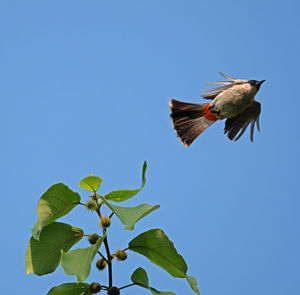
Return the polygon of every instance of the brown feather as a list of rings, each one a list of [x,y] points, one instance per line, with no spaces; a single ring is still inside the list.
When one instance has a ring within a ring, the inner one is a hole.
[[[203,110],[207,104],[201,103],[187,103],[172,99],[170,99],[169,104],[171,111],[170,117],[173,123],[173,127],[175,130],[182,144],[187,147],[208,127],[215,121],[210,121],[204,117]]]
[[[224,132],[228,137],[231,140],[235,139],[233,140],[237,141],[243,134],[247,128],[250,123],[251,123],[250,132],[250,140],[253,142],[254,127],[256,122],[259,132],[259,117],[261,110],[261,104],[258,102],[254,101],[250,106],[237,116],[230,118],[225,121],[225,125]]]

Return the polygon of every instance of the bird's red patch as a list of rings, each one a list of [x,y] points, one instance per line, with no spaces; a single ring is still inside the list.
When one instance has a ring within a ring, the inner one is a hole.
[[[208,109],[210,105],[210,103],[206,104],[206,105],[203,111],[204,115],[205,118],[211,121],[215,121],[218,120],[216,116],[217,115],[215,115]]]

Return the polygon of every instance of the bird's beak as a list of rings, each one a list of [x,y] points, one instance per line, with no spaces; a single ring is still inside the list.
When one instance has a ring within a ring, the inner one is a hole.
[[[258,82],[257,85],[258,87],[262,86],[260,85],[266,81],[264,80],[262,80]]]

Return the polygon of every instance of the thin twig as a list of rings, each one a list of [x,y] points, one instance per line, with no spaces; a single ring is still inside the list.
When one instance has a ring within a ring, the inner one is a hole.
[[[97,213],[100,219],[101,219],[101,215],[100,210],[99,208],[95,210]]]
[[[119,288],[119,290],[129,287],[130,287],[137,284],[133,283],[131,284],[129,284]]]
[[[73,204],[79,204],[85,206],[87,205],[85,204],[80,202],[77,202]]]
[[[109,216],[110,219],[114,214],[114,212],[112,212]]]
[[[106,257],[99,251],[97,251],[100,256],[108,263],[108,261]]]

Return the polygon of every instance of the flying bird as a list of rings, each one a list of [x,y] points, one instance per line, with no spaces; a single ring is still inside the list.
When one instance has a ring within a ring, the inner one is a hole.
[[[252,143],[255,123],[259,132],[259,117],[261,110],[261,104],[254,100],[255,96],[264,80],[259,81],[253,80],[242,80],[229,77],[220,72],[223,77],[230,81],[207,83],[204,85],[218,84],[225,85],[203,91],[201,92],[209,92],[201,96],[205,99],[212,100],[211,103],[189,103],[180,101],[173,99],[169,99],[169,105],[171,109],[170,117],[173,123],[173,126],[182,144],[187,147],[207,128],[216,121],[226,119],[225,124],[224,132],[230,140],[237,140],[243,135],[249,124],[251,124],[250,133],[250,138]]]

